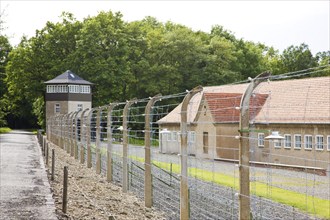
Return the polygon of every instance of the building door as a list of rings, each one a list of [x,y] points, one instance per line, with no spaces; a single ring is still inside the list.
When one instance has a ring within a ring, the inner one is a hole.
[[[203,132],[203,152],[204,154],[208,154],[208,149],[209,143],[208,136],[208,132]]]

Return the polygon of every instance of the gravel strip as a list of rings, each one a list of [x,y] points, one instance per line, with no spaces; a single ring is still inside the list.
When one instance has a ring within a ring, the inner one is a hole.
[[[54,145],[51,145],[49,152],[49,174],[51,171],[51,149],[55,149],[55,177],[54,181],[50,181],[56,206],[56,213],[59,219],[115,219],[122,220],[133,219],[164,219],[163,214],[153,208],[145,208],[143,202],[131,193],[123,193],[120,187],[106,181],[105,177],[96,174],[93,169],[86,168],[86,166],[81,164],[72,157],[69,156],[65,151]],[[64,166],[68,166],[68,200],[67,213],[62,213],[63,175]]]

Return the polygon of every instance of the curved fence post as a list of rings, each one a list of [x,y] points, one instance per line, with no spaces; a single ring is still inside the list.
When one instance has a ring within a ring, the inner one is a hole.
[[[96,121],[96,148],[95,152],[96,158],[96,173],[99,174],[101,173],[101,156],[100,147],[101,142],[100,138],[101,122],[101,116],[102,108],[100,107],[99,106],[97,110]]]
[[[90,168],[92,167],[91,149],[91,117],[93,113],[93,111],[96,109],[92,108],[88,115],[87,120],[88,124],[87,129],[87,136],[86,134],[87,138],[87,167]]]
[[[74,119],[75,123],[74,126],[75,124],[74,141],[74,148],[73,155],[75,159],[78,159],[78,140],[79,136],[78,129],[78,116],[79,112],[83,111],[82,110],[78,110],[75,115]],[[81,128],[80,131],[81,133]]]
[[[180,186],[180,219],[185,220],[189,219],[189,206],[188,185],[188,160],[187,139],[187,113],[188,105],[192,97],[197,93],[202,91],[202,87],[198,86],[189,92],[185,97],[182,103],[181,112],[181,128],[180,126],[181,134],[181,146],[180,159],[181,165]]]
[[[60,118],[60,134],[59,147],[63,149],[64,147],[63,148],[64,142],[64,130],[63,132],[64,124],[63,126],[64,122],[63,121],[64,115],[61,115]]]
[[[152,108],[157,101],[161,99],[161,94],[158,94],[149,100],[145,109],[145,161],[145,178],[144,176],[145,181],[144,188],[144,192],[145,206],[149,208],[151,207],[153,202],[152,193],[152,180],[151,159],[151,135],[152,129],[151,131],[152,116],[151,111],[152,113]]]
[[[83,111],[80,118],[80,125],[81,129],[80,130],[80,163],[83,164],[84,164],[85,160],[85,152],[84,141],[85,135],[87,135],[86,129],[87,130],[85,123],[85,115],[84,117],[85,113],[89,110],[88,108],[84,110]]]
[[[122,182],[123,192],[126,193],[128,189],[128,147],[128,126],[127,128],[128,122],[129,112],[129,108],[135,101],[136,103],[136,99],[129,100],[126,104],[124,108],[123,115],[123,157],[123,177]]]
[[[73,127],[73,121],[75,113],[76,112],[72,112],[70,113],[69,122],[69,147],[66,149],[68,150],[67,153],[71,155],[71,153],[73,150],[73,134],[74,136]]]
[[[240,104],[240,112],[239,131],[240,135],[239,150],[239,183],[240,187],[239,192],[239,219],[250,219],[250,185],[249,168],[250,164],[249,139],[250,132],[249,131],[249,121],[250,117],[249,112],[250,102],[250,98],[252,95],[253,91],[261,82],[269,77],[270,73],[265,72],[252,79],[250,83],[242,97]]]
[[[118,105],[118,103],[112,103],[108,106],[107,117],[107,176],[107,181],[110,182],[112,181],[112,112],[114,108],[114,107]]]

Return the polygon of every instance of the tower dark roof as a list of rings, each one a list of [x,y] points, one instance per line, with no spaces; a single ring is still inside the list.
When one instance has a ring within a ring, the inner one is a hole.
[[[67,70],[67,71],[53,79],[45,82],[45,84],[80,84],[87,85],[91,85],[94,84],[90,82],[83,79],[74,73],[69,70]]]

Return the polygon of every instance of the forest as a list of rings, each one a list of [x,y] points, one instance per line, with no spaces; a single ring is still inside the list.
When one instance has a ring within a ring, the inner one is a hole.
[[[101,12],[93,17],[88,17],[81,21],[76,20],[72,13],[62,12],[61,21],[56,23],[47,22],[41,30],[36,30],[35,35],[29,38],[23,36],[20,43],[16,46],[11,46],[7,36],[0,34],[0,126],[8,126],[12,128],[35,128],[44,126],[44,104],[45,87],[44,82],[50,80],[68,70],[93,83],[93,105],[97,106],[112,102],[153,96],[159,93],[165,95],[177,93],[192,89],[198,85],[206,86],[227,84],[253,77],[264,71],[269,70],[273,75],[286,73],[329,64],[330,51],[321,51],[314,55],[305,43],[298,45],[290,45],[282,52],[261,43],[257,43],[238,38],[229,30],[220,25],[213,26],[211,32],[194,31],[183,25],[170,22],[163,23],[152,17],[146,17],[141,21],[127,22],[123,20],[123,15],[119,12]],[[321,74],[330,75],[329,71]]]

